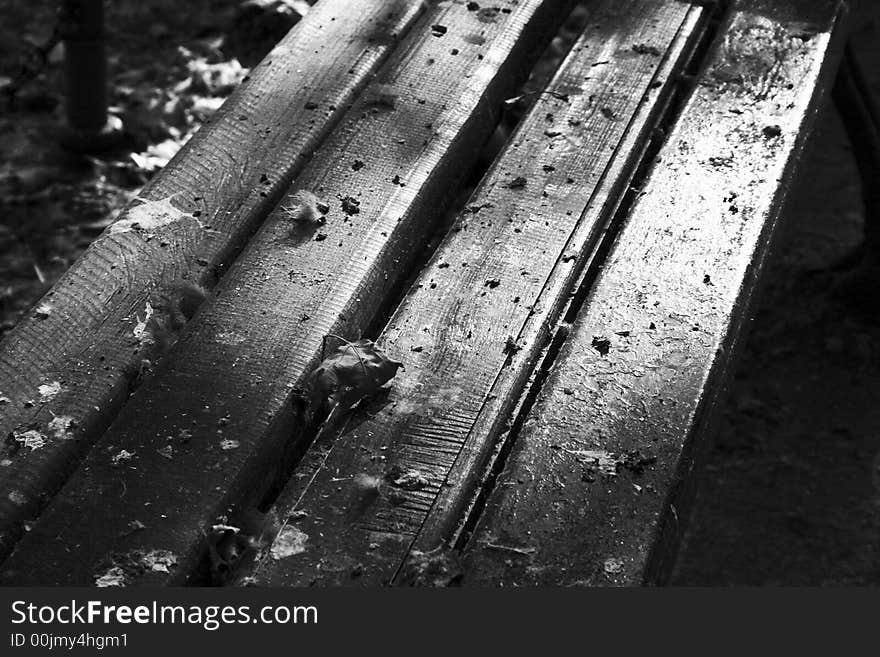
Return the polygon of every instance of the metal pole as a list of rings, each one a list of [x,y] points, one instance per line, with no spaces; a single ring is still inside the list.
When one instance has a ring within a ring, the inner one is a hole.
[[[94,151],[109,147],[120,133],[121,125],[118,119],[107,115],[107,66],[105,50],[104,0],[61,0],[61,18],[65,51],[65,87],[67,128],[64,138],[65,145],[77,150]]]

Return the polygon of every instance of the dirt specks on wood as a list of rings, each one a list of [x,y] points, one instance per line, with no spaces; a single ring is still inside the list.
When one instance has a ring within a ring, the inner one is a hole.
[[[610,350],[611,344],[610,340],[606,337],[602,336],[594,336],[592,340],[592,347],[597,351],[603,356],[607,355]]]
[[[347,215],[351,216],[360,213],[360,201],[352,196],[347,196],[341,199],[341,206],[343,211]]]
[[[661,56],[662,52],[656,47],[643,43],[633,44],[632,49],[635,53],[643,55]]]

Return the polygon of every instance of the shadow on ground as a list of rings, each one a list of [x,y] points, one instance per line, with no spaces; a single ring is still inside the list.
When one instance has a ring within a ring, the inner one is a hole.
[[[844,276],[827,268],[859,243],[864,218],[857,174],[841,122],[830,102],[820,114],[784,213],[784,229],[777,244],[743,358],[739,363],[723,423],[702,475],[698,496],[673,583],[680,585],[833,585],[880,584],[880,309],[867,313],[839,300],[834,291]],[[855,27],[856,44],[878,98],[880,94],[880,3],[861,3],[864,16]]]

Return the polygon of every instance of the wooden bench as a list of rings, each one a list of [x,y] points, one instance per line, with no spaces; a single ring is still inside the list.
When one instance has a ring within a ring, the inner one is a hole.
[[[501,0],[495,3],[362,0],[355,16],[345,0],[320,0],[223,107],[0,345],[0,430],[7,438],[0,457],[0,580],[5,584],[133,585],[150,584],[660,584],[669,572],[687,515],[696,454],[710,432],[795,164],[844,42],[845,3],[837,0],[740,0],[732,5],[674,0],[590,0],[583,33],[466,202],[457,193],[510,100],[575,4],[558,0]],[[324,423],[314,407],[312,373],[338,340],[374,339],[384,353],[403,364],[385,392]],[[320,199],[321,221],[298,222],[291,207],[304,189]]]

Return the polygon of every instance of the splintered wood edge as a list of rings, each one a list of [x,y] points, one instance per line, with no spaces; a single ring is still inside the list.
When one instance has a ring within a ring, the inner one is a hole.
[[[609,2],[599,3],[591,25],[602,22],[601,33],[583,37],[470,200],[464,212],[385,329],[378,342],[405,361],[405,369],[396,377],[387,408],[328,444],[316,443],[275,506],[278,518],[292,518],[281,531],[281,543],[292,533],[310,537],[307,551],[282,560],[272,550],[257,566],[248,579],[262,585],[375,584],[392,580],[423,523],[450,524],[477,484],[480,467],[532,370],[549,328],[559,315],[597,236],[622,195],[654,124],[657,109],[675,83],[668,78],[679,68],[701,11],[671,2],[661,7],[649,2]],[[474,258],[471,251],[483,243],[496,252],[514,251],[526,239],[533,248],[527,263],[515,258],[502,272],[490,255]],[[520,311],[509,326],[516,345],[505,352],[504,335],[487,336],[480,332],[489,326],[498,330],[514,293],[528,311]],[[467,360],[459,365],[467,381],[451,381],[459,360],[431,356],[464,341],[470,327],[478,343],[464,350]],[[575,148],[545,152],[527,144],[530,139],[544,143],[555,138],[577,141]],[[570,104],[556,99],[592,70],[597,81],[572,94]],[[518,227],[532,216],[554,218],[557,228]],[[540,285],[516,283],[515,271],[524,263]],[[632,47],[641,45],[649,58],[636,68]],[[444,331],[451,314],[462,318],[463,325],[452,332]],[[524,189],[508,189],[518,173],[526,180]],[[413,480],[396,487],[392,470]],[[454,475],[449,503],[437,510]],[[484,280],[500,285],[498,293],[485,292]],[[458,389],[457,401],[442,402],[451,389]],[[426,335],[421,325],[441,327]],[[542,241],[530,242],[541,233],[549,233]],[[426,481],[417,487],[415,472]],[[466,258],[470,265],[462,271],[460,261]],[[584,125],[574,130],[568,119]],[[556,128],[570,134],[556,137]],[[518,152],[521,143],[529,155]]]
[[[740,2],[722,33],[707,70],[663,149],[657,165],[533,407],[464,552],[464,583],[478,585],[627,585],[663,583],[671,570],[693,496],[694,470],[728,378],[784,195],[824,87],[830,82],[843,40],[844,3],[814,3],[798,22],[776,22],[775,16],[794,10],[785,3]]]
[[[322,338],[329,333],[352,335],[371,323],[394,283],[408,274],[407,261],[425,240],[442,206],[496,121],[498,108],[560,25],[572,3],[532,0],[515,2],[510,13],[500,12],[487,22],[460,5],[436,5],[413,30],[369,89],[291,188],[314,189],[333,204],[325,226],[292,227],[283,206],[271,214],[161,367],[149,377],[5,564],[0,579],[19,582],[92,584],[101,566],[128,565],[127,583],[164,584],[181,582],[194,571],[205,545],[202,533],[230,508],[257,503],[287,441],[295,439],[298,428],[291,401],[321,356]],[[157,551],[174,555],[175,568],[145,570],[136,564]],[[436,35],[441,21],[451,36],[460,28],[455,44]],[[400,92],[392,102],[380,97],[389,84]],[[366,164],[361,175],[350,165],[359,156]],[[473,31],[483,31],[487,39],[464,39]]]

